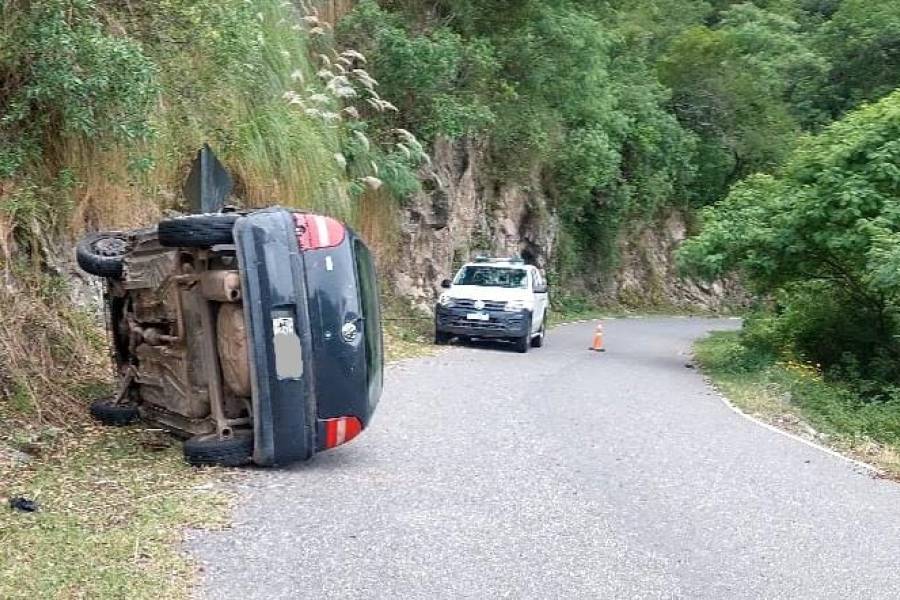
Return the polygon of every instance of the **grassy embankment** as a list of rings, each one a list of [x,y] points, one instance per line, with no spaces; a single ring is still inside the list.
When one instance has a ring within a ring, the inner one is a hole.
[[[816,366],[793,361],[778,362],[766,355],[749,349],[740,343],[740,332],[716,332],[696,344],[695,353],[700,365],[726,397],[743,411],[763,421],[795,433],[877,467],[887,476],[900,479],[900,407],[896,401],[867,402],[847,385],[827,380]]]
[[[106,229],[146,225],[177,204],[186,167],[198,145],[208,141],[233,173],[238,194],[249,205],[279,203],[307,208],[349,220],[368,237],[389,246],[392,205],[379,195],[352,200],[335,154],[341,147],[336,131],[283,100],[285,90],[320,85],[309,35],[296,27],[300,20],[291,5],[273,0],[233,1],[200,5],[191,2],[127,5],[86,1],[79,10],[41,13],[42,5],[13,2],[0,10],[0,37],[21,40],[16,52],[0,53],[0,71],[17,73],[17,85],[30,85],[47,105],[43,114],[68,115],[67,107],[51,105],[75,100],[45,92],[59,83],[61,90],[84,87],[84,123],[104,123],[100,100],[91,106],[89,98],[111,97],[121,91],[116,82],[99,79],[60,82],[74,71],[68,61],[89,61],[113,47],[130,57],[139,52],[155,87],[147,124],[151,137],[119,137],[99,130],[93,134],[30,132],[24,119],[21,131],[7,130],[8,142],[21,132],[24,165],[0,182],[0,499],[0,598],[176,598],[186,596],[194,571],[177,547],[183,528],[225,524],[227,497],[217,489],[220,472],[191,470],[181,461],[179,444],[138,427],[106,431],[90,424],[86,405],[111,385],[105,334],[92,317],[72,305],[59,249],[87,228]],[[5,498],[19,495],[38,501],[40,512],[29,514],[7,510]],[[412,335],[400,329],[388,339],[391,356],[412,352],[400,349]],[[51,60],[34,69],[26,49],[36,43]],[[8,450],[21,450],[31,457],[27,464],[17,464]]]

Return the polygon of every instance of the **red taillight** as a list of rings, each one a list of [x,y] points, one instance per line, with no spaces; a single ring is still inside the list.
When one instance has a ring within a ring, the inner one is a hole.
[[[325,448],[329,449],[345,443],[353,439],[361,432],[362,428],[361,422],[355,417],[341,417],[339,418],[323,420],[325,439]]]
[[[311,214],[295,213],[294,218],[297,237],[301,250],[308,250],[325,248],[337,246],[343,242],[345,234],[345,227],[338,221],[329,217]]]

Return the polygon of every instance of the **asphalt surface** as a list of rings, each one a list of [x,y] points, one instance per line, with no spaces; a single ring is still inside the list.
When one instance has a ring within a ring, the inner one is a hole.
[[[201,598],[451,598],[684,598],[851,599],[900,598],[900,485],[874,478],[859,467],[757,425],[728,409],[694,369],[684,368],[692,340],[712,329],[735,328],[736,321],[693,319],[639,319],[606,321],[606,354],[588,353],[593,324],[566,325],[549,333],[547,346],[522,356],[499,346],[453,347],[438,355],[389,367],[384,395],[372,426],[351,444],[287,470],[253,471],[240,487],[234,528],[223,532],[191,532],[187,545],[202,565]]]

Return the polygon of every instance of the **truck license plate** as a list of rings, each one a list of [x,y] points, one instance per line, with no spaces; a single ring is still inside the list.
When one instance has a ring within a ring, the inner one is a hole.
[[[484,321],[489,321],[489,315],[486,313],[469,313],[465,316],[469,320]]]

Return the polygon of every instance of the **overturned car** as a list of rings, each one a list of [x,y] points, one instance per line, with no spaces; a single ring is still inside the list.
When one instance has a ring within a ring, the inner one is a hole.
[[[76,253],[79,265],[85,272],[106,278],[106,302],[111,344],[120,384],[115,397],[94,401],[90,410],[104,424],[119,425],[145,419],[185,438],[184,453],[188,462],[198,465],[277,465],[302,460],[351,440],[368,425],[382,393],[383,359],[379,298],[373,259],[367,247],[352,230],[333,218],[280,208],[253,211],[190,215],[161,221],[157,227],[126,232],[105,232],[88,235],[79,242]]]

